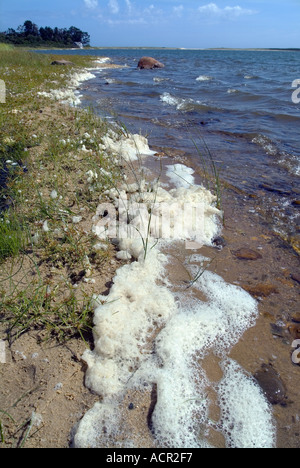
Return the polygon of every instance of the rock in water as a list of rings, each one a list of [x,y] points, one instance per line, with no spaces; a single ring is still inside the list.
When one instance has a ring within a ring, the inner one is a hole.
[[[161,63],[155,59],[151,57],[143,57],[139,60],[138,64],[138,68],[143,69],[149,69],[160,68],[164,68],[164,64]]]

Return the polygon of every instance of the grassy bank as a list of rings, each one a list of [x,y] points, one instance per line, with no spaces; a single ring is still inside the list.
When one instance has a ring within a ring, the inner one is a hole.
[[[33,327],[42,330],[42,339],[54,335],[63,340],[74,335],[84,335],[91,325],[92,310],[90,302],[92,281],[91,276],[101,275],[104,267],[111,259],[111,246],[94,247],[97,240],[91,233],[89,223],[105,190],[115,184],[119,173],[119,167],[99,149],[103,135],[107,133],[107,125],[91,112],[63,105],[37,94],[67,87],[72,74],[92,65],[92,57],[72,56],[73,66],[54,66],[50,63],[57,57],[32,53],[25,50],[0,47],[0,79],[4,80],[6,87],[6,102],[0,105],[0,168],[1,176],[0,253],[0,319],[10,341]],[[112,177],[102,176],[101,168]]]

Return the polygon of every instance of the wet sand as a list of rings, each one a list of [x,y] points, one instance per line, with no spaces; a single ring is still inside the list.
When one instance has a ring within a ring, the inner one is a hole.
[[[274,420],[277,428],[277,448],[299,448],[300,418],[299,383],[300,367],[292,362],[293,341],[300,338],[299,295],[299,256],[272,231],[260,213],[255,199],[232,189],[223,190],[222,202],[224,213],[224,223],[221,234],[214,247],[203,247],[196,251],[186,250],[180,245],[174,245],[167,251],[171,260],[167,267],[169,281],[173,286],[173,291],[182,290],[183,285],[189,280],[186,266],[192,254],[197,253],[214,260],[207,269],[222,277],[228,283],[237,285],[249,292],[258,301],[259,317],[255,326],[247,330],[237,345],[235,345],[228,356],[238,362],[245,371],[259,380],[273,409]],[[136,440],[140,440],[140,447],[152,447],[149,419],[155,403],[155,388],[151,388],[143,394],[136,392],[129,394],[122,407],[124,424],[129,424]],[[210,353],[201,364],[212,382],[217,383],[222,377],[222,371],[219,365],[220,357]],[[207,389],[211,400],[211,419],[217,421],[220,415],[220,410],[213,389]],[[145,165],[152,173],[153,181],[158,175],[161,162],[155,156],[146,160]],[[211,428],[208,440],[215,447],[225,447],[224,437],[217,431]],[[189,165],[187,161],[176,155],[174,159],[163,158],[164,164],[173,164],[177,162]],[[266,379],[267,383],[261,377],[266,371],[270,371]],[[194,183],[202,183],[199,175]],[[129,409],[128,402],[132,403],[133,409]],[[168,182],[162,175],[161,182]]]

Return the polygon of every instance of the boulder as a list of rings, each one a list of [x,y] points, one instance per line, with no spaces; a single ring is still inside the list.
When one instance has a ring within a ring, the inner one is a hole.
[[[161,63],[155,59],[151,57],[143,57],[139,60],[138,64],[138,68],[141,69],[147,69],[164,68],[164,64]]]
[[[53,65],[73,65],[73,62],[64,60],[55,60],[50,64]]]

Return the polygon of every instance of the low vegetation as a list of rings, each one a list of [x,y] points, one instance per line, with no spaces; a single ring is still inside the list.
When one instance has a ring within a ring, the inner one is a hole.
[[[91,65],[92,57],[72,57],[73,66],[61,67],[50,65],[55,56],[30,53],[21,49],[9,49],[0,47],[0,77],[6,84],[6,102],[0,105],[0,176],[1,180],[0,203],[0,328],[6,331],[6,338],[11,341],[29,329],[41,330],[41,340],[54,336],[61,340],[74,336],[85,338],[86,331],[90,330],[93,309],[91,303],[91,288],[94,280],[111,260],[113,252],[110,245],[95,246],[98,240],[91,233],[90,223],[101,198],[105,198],[104,191],[117,184],[120,168],[100,150],[101,140],[108,128],[106,122],[97,117],[92,111],[63,105],[37,93],[63,88],[68,84],[71,74]],[[101,178],[102,171],[107,175]]]

